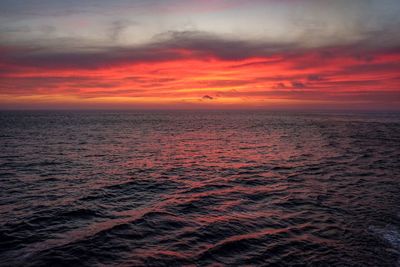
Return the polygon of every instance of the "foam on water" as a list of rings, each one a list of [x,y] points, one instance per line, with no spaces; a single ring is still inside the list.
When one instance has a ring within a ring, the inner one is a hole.
[[[396,249],[400,252],[400,234],[399,229],[392,225],[388,225],[383,228],[372,226],[368,228],[375,234],[381,238],[389,243],[392,247]]]
[[[381,227],[371,226],[369,228],[370,231],[379,238],[386,242],[393,248],[393,252],[398,254],[398,258],[397,265],[395,266],[400,266],[400,231],[396,226],[392,225],[386,225],[385,227]]]

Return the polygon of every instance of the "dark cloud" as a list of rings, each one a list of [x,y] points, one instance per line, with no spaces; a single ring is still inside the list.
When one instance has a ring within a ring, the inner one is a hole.
[[[303,83],[298,81],[292,81],[291,84],[293,88],[297,89],[301,89],[306,87],[307,86]]]
[[[362,73],[364,74],[379,73],[396,72],[396,71],[400,73],[400,60],[399,62],[381,63],[373,63],[365,64],[367,63],[352,65],[346,66],[346,67],[342,69],[343,70],[337,73],[339,74],[349,74],[353,75]]]
[[[154,47],[144,48],[140,47],[130,48],[117,48],[104,49],[94,52],[90,51],[62,52],[48,52],[46,48],[37,48],[35,52],[30,52],[31,49],[24,51],[22,49],[17,53],[9,53],[3,56],[3,63],[7,63],[13,65],[41,68],[60,69],[93,69],[126,64],[130,63],[131,64],[142,62],[164,61],[182,58],[181,54],[171,51],[158,49]]]
[[[277,83],[274,87],[276,89],[286,89],[287,87],[284,83],[280,82],[281,83]]]
[[[8,53],[3,54],[2,61],[11,65],[17,65],[44,68],[69,68],[86,69],[106,67],[119,64],[133,64],[143,62],[167,61],[185,58],[216,58],[235,61],[253,57],[265,57],[278,52],[291,51],[296,48],[291,45],[265,43],[259,42],[235,40],[223,38],[201,32],[169,32],[164,34],[155,36],[153,42],[145,45],[126,47],[110,47],[106,48],[86,47],[85,49],[75,50],[55,51],[43,46],[23,46],[16,48],[3,47],[1,50],[8,50]],[[110,37],[117,38],[122,29],[121,25],[115,25],[114,29]]]
[[[309,75],[307,78],[308,81],[320,81],[322,80],[322,76],[321,76],[317,74],[311,74],[313,75]]]
[[[213,100],[214,98],[208,95],[205,95],[201,98],[204,100]]]
[[[300,48],[295,44],[270,42],[233,39],[225,38],[205,32],[197,31],[184,31],[178,32],[174,31],[170,31],[162,34],[156,35],[153,39],[159,46],[177,49],[184,49],[198,53],[198,54],[215,56],[221,59],[230,60],[238,60],[252,57],[272,55],[273,54],[285,51],[292,51]]]
[[[60,43],[57,51],[44,46],[26,46],[0,47],[0,51],[6,51],[0,55],[1,62],[8,67],[13,66],[22,66],[39,68],[64,69],[94,69],[119,65],[149,62],[158,62],[189,58],[193,58],[205,60],[216,58],[229,61],[237,61],[250,58],[279,58],[248,64],[265,65],[287,61],[296,62],[292,69],[308,69],[323,66],[331,59],[340,56],[355,56],[354,53],[360,54],[360,47],[343,47],[312,49],[312,54],[304,57],[310,50],[300,47],[295,44],[284,44],[256,41],[248,41],[225,38],[203,32],[193,31],[185,31],[183,32],[169,32],[155,36],[149,44],[126,47],[86,47],[79,49],[59,50],[63,47]],[[110,38],[118,38],[124,26],[117,21],[110,35]],[[383,50],[384,53],[400,53],[399,49]],[[372,57],[374,53],[381,53],[381,50],[369,50],[368,52]],[[235,67],[247,67],[242,64]]]

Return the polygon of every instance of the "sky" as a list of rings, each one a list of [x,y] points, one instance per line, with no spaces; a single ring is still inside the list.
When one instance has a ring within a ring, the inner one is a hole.
[[[0,109],[118,108],[159,109],[223,108],[288,109],[333,109],[400,110],[400,10],[400,1],[394,0],[206,0],[199,1],[187,0],[0,0]]]

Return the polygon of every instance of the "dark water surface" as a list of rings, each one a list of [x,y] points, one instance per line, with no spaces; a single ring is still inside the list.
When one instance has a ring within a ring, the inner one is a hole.
[[[400,116],[395,114],[312,114],[268,112],[93,112],[38,112],[3,112],[0,117],[0,266],[204,266],[208,265],[219,266],[399,266],[400,235]]]

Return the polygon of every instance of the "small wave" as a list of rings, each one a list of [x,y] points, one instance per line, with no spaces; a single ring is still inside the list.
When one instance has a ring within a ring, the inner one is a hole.
[[[0,154],[0,243],[0,266],[221,266],[304,266],[394,266],[400,256],[400,216],[398,208],[400,189],[398,181],[400,124],[371,124],[354,116],[300,115],[292,116],[257,113],[218,114],[214,113],[132,113],[128,112],[84,113],[33,114],[29,111],[29,116],[14,114],[15,124],[11,123],[0,135],[7,136]],[[26,125],[27,118],[33,122]]]

